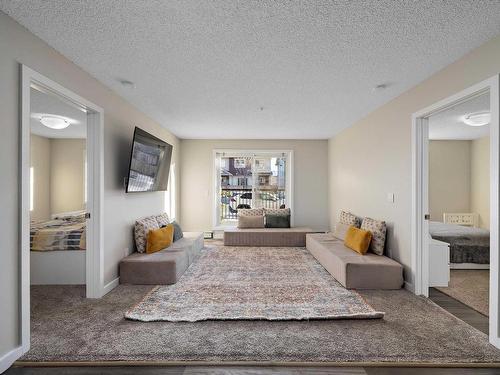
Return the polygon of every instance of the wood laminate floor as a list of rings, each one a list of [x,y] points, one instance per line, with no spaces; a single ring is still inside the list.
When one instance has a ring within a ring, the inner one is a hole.
[[[324,375],[328,374],[335,375],[429,375],[487,375],[500,374],[500,369],[490,368],[405,368],[393,367],[389,368],[379,367],[270,367],[212,366],[201,367],[195,366],[179,367],[85,367],[43,368],[12,368],[6,372],[6,375],[94,375],[182,375],[280,375],[288,374],[291,375],[314,375],[312,374]]]

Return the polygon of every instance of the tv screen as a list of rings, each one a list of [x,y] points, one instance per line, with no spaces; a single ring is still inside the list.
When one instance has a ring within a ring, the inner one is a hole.
[[[139,128],[135,127],[126,189],[126,193],[133,192],[162,191],[167,189],[172,152],[173,146]]]

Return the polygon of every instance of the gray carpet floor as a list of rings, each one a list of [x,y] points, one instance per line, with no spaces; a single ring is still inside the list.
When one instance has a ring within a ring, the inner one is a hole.
[[[148,323],[125,320],[124,312],[140,300],[152,288],[145,286],[125,286],[121,285],[100,300],[88,300],[84,298],[84,288],[72,286],[32,286],[32,335],[31,350],[21,359],[25,361],[106,361],[127,360],[150,361],[230,361],[323,362],[426,362],[430,363],[479,362],[500,362],[500,351],[489,344],[486,336],[442,309],[429,300],[415,296],[405,290],[393,291],[365,291],[360,293],[375,309],[386,312],[384,319],[372,320],[302,321],[208,321],[191,323],[152,322]]]
[[[454,298],[484,315],[489,316],[489,270],[450,270],[450,282],[448,287],[435,287],[440,291]]]

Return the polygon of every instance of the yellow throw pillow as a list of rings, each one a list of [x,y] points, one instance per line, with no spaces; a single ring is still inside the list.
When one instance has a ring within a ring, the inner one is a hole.
[[[372,235],[370,231],[359,229],[353,226],[350,226],[347,231],[345,236],[344,245],[349,248],[357,252],[362,255],[366,254],[368,250],[372,237]]]
[[[174,226],[171,224],[169,224],[164,227],[159,229],[149,230],[147,237],[146,249],[146,253],[153,253],[159,251],[168,247],[172,244],[173,240],[174,230]]]

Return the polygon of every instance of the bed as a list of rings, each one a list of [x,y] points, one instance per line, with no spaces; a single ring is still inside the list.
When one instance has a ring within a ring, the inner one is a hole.
[[[31,223],[30,232],[30,257],[31,285],[68,284],[85,284],[86,242],[86,225],[85,212],[79,211],[53,215],[51,220]]]
[[[450,246],[450,268],[489,268],[490,235],[489,230],[467,226],[448,223],[430,221],[429,224],[429,231],[432,238],[441,241],[448,243]]]

